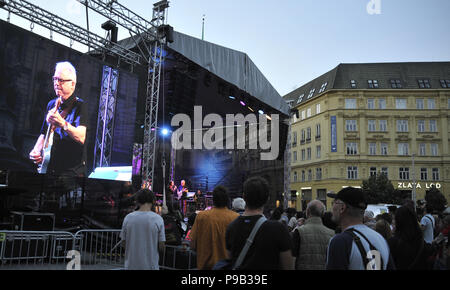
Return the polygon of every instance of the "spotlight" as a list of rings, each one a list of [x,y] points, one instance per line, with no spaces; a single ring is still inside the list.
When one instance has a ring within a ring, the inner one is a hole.
[[[234,100],[236,98],[234,96],[230,95],[229,98]]]
[[[254,111],[249,105],[248,108],[251,112],[255,112]]]
[[[260,114],[264,114],[264,111],[263,110],[259,110],[258,113]]]
[[[161,132],[163,136],[167,136],[169,134],[169,130],[167,128],[163,128]]]
[[[242,106],[246,106],[245,102],[244,101],[240,101],[240,103]]]

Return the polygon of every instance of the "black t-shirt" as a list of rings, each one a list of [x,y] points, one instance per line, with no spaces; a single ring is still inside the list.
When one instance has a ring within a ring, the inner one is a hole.
[[[60,174],[81,175],[85,175],[85,161],[84,146],[74,140],[61,128],[56,128],[54,132],[53,141],[53,145],[51,151],[50,160],[47,172],[53,174]],[[64,119],[74,127],[83,126],[87,126],[87,114],[85,102],[83,100],[73,95],[63,103],[62,103],[59,109],[60,114],[64,111],[66,107],[71,107]],[[48,128],[48,124],[45,119],[47,112],[51,110],[55,107],[55,103],[57,99],[53,99],[48,104],[40,134],[45,136]]]
[[[249,250],[244,260],[239,269],[252,270],[280,270],[280,253],[292,249],[292,241],[287,227],[280,222],[269,220],[262,224],[255,237],[254,241]],[[233,265],[235,263],[249,236],[256,222],[262,216],[258,215],[256,216],[240,216],[229,225],[226,232],[226,247],[231,253]]]

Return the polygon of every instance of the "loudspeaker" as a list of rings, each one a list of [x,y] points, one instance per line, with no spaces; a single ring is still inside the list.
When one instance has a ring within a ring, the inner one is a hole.
[[[55,224],[55,215],[52,213],[23,212],[22,212],[11,212],[12,216],[13,229],[23,231],[53,231]]]

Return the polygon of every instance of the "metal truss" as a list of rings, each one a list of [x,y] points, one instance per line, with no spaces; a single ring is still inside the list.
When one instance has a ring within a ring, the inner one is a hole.
[[[94,151],[94,168],[101,167],[109,167],[111,164],[111,159],[113,138],[116,101],[119,74],[118,70],[112,68],[104,65],[103,69],[101,95],[99,102],[98,120],[97,125],[97,130]]]
[[[157,129],[159,97],[160,90],[161,70],[162,66],[165,41],[158,40],[153,42],[153,48],[149,60],[148,78],[147,87],[147,95],[145,111],[144,137],[143,152],[143,167],[142,180],[148,184],[152,185],[155,171],[156,148],[158,131]],[[168,1],[162,1],[155,4],[154,5],[152,22],[157,28],[164,24],[168,6]]]
[[[101,52],[117,56],[131,65],[142,64],[142,56],[119,45],[110,41],[64,19],[24,0],[2,0],[5,5],[1,7],[9,12],[17,15],[52,31],[67,37],[74,41],[93,48]]]

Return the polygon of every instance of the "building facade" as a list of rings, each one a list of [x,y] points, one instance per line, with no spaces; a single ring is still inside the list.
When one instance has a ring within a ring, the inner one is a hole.
[[[313,199],[320,199],[330,208],[331,200],[327,199],[326,193],[332,191],[336,192],[347,186],[361,187],[364,180],[375,174],[385,173],[395,188],[403,191],[412,198],[415,190],[416,200],[423,199],[427,190],[434,186],[442,192],[449,202],[450,195],[450,62],[430,62],[422,63],[341,64],[332,70],[290,93],[284,97],[294,113],[291,120],[291,190],[294,194],[292,203],[299,210],[305,209],[308,202]]]

